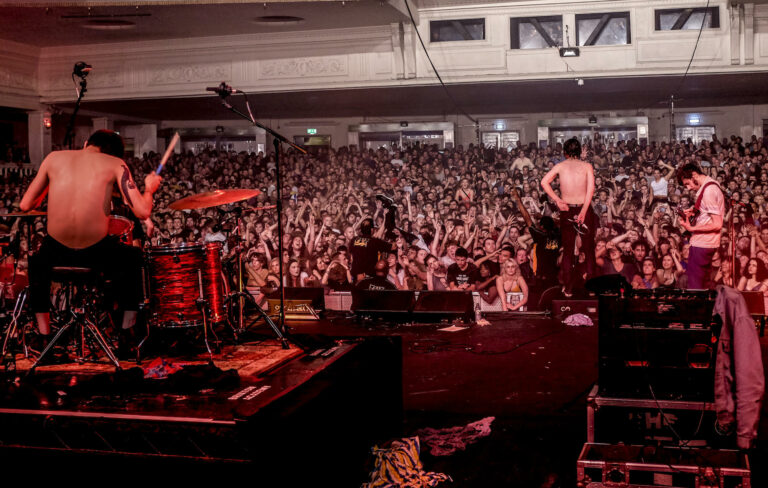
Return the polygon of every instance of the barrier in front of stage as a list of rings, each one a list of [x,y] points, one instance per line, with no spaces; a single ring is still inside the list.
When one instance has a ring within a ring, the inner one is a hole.
[[[336,311],[351,311],[352,307],[352,293],[343,291],[333,291],[324,295],[324,300],[325,310]],[[502,312],[501,300],[497,297],[495,301],[490,304],[481,298],[479,293],[473,292],[472,294],[474,310],[482,312]],[[523,293],[517,292],[509,292],[507,295],[507,302],[511,305],[515,305],[523,299]],[[248,287],[248,291],[256,298],[259,294],[259,288]],[[420,292],[414,291],[415,297],[417,300]],[[527,310],[527,306],[523,306],[521,311]]]

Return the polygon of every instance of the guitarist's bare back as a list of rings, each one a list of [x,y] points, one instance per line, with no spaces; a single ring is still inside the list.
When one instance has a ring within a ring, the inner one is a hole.
[[[591,164],[577,159],[569,159],[559,163],[552,169],[559,178],[560,197],[565,202],[572,205],[582,205],[587,197],[588,183],[590,179],[594,180],[594,173]]]

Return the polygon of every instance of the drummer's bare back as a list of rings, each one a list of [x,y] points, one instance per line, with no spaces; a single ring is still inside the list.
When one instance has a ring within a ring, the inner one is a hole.
[[[38,206],[48,188],[48,232],[51,237],[71,248],[85,248],[98,242],[107,235],[110,209],[110,199],[114,183],[119,182],[123,195],[136,194],[136,186],[126,165],[118,158],[100,153],[98,149],[93,147],[87,147],[81,150],[59,151],[50,154],[43,162],[37,175],[22,199],[21,210],[26,211]]]

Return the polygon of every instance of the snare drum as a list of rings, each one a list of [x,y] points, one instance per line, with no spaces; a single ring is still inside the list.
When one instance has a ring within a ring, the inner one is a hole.
[[[189,327],[203,325],[203,316],[196,302],[201,293],[208,302],[211,312],[210,322],[214,324],[226,319],[224,286],[221,276],[220,243],[210,243],[205,245],[195,244],[174,245],[151,247],[146,251],[147,273],[147,288],[150,301],[150,324],[161,327]]]
[[[109,215],[108,231],[108,235],[117,237],[120,242],[127,245],[132,245],[133,241],[133,222],[127,218],[115,215]]]

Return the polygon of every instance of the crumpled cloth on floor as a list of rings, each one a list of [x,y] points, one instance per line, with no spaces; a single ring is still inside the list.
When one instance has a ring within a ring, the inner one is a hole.
[[[576,313],[569,316],[565,319],[563,321],[564,324],[572,326],[593,326],[594,324],[592,320],[586,315],[580,313]]]
[[[363,484],[360,488],[427,488],[434,487],[444,481],[453,481],[447,474],[424,471],[419,457],[420,449],[419,437],[412,437],[392,441],[390,448],[379,448],[375,446],[372,451],[376,456],[375,466],[370,476],[372,481]]]
[[[144,379],[163,379],[179,371],[183,368],[183,364],[178,364],[171,359],[167,359],[162,357],[158,357],[145,366],[144,367]]]
[[[430,453],[434,456],[445,456],[450,455],[459,450],[464,450],[468,444],[474,443],[480,438],[490,435],[491,431],[491,424],[496,418],[492,417],[487,417],[475,422],[470,423],[465,426],[459,426],[441,429],[425,428],[417,431],[417,435],[430,449]]]

